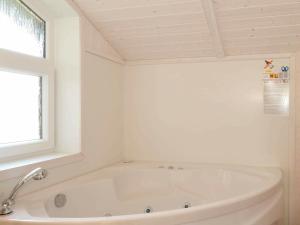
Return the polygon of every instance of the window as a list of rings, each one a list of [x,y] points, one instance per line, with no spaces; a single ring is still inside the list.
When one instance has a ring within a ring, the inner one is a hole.
[[[54,112],[53,91],[53,76],[54,70],[53,59],[49,59],[46,54],[46,49],[49,49],[48,42],[53,39],[48,37],[51,33],[51,29],[47,28],[48,36],[46,34],[46,26],[50,24],[49,20],[43,18],[36,13],[37,7],[30,5],[30,7],[20,0],[0,0],[0,102],[0,158],[13,157],[21,155],[43,151],[48,151],[53,148],[54,140],[53,141],[54,121],[53,116]]]
[[[19,142],[38,140],[42,140],[42,87],[41,82],[42,78],[38,76],[33,76],[0,71],[0,104],[1,108],[0,113],[0,146]]]
[[[40,17],[32,10],[20,0],[0,0],[0,26],[1,30],[0,41],[0,48],[14,51],[34,56],[41,57],[45,57],[46,24],[44,20]]]

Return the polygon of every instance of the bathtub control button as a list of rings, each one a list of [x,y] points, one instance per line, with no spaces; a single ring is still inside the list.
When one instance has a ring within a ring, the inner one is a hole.
[[[187,202],[184,203],[184,208],[190,208],[191,207],[191,203]]]
[[[152,207],[149,206],[145,208],[144,212],[147,213],[151,213],[153,211]]]
[[[169,166],[168,169],[173,170],[174,168],[174,166]]]
[[[67,198],[65,194],[58,194],[55,196],[54,203],[57,208],[61,208],[65,206],[67,201]]]

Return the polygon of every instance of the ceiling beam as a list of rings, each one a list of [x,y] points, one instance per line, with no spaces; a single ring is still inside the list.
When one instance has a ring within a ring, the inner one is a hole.
[[[202,0],[202,4],[204,12],[208,26],[209,30],[213,40],[214,48],[215,46],[216,56],[219,58],[225,57],[225,53],[223,44],[217,21],[216,14],[213,2],[213,0]]]

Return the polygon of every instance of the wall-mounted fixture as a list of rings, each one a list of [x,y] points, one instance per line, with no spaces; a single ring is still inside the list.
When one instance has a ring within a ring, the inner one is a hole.
[[[263,80],[264,82],[264,113],[268,115],[289,115],[289,86],[290,72],[289,67],[285,65],[280,67],[280,70],[274,65],[272,59],[268,59],[264,61],[266,64],[264,68]]]
[[[46,170],[41,168],[38,168],[33,170],[21,179],[16,185],[7,199],[2,202],[0,209],[0,215],[7,215],[13,213],[13,211],[12,207],[15,203],[15,199],[20,189],[27,183],[32,180],[41,180],[47,177],[47,172]]]

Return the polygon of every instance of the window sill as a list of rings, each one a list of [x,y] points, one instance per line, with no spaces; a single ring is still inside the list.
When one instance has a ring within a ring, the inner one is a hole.
[[[43,155],[32,157],[6,162],[1,162],[0,165],[0,181],[11,179],[17,177],[19,177],[23,172],[24,171],[30,170],[37,167],[50,168],[58,167],[64,165],[72,163],[83,160],[84,156],[82,153],[61,153],[53,152],[55,153],[51,153]]]

